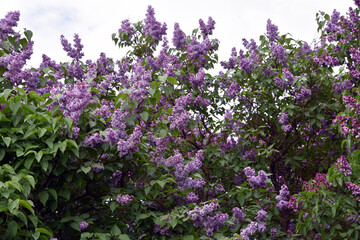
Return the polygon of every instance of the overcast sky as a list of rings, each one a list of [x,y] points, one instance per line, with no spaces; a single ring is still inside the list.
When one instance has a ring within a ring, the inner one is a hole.
[[[25,28],[32,30],[34,34],[33,39],[35,41],[34,52],[30,65],[37,66],[41,61],[41,54],[46,54],[55,60],[64,62],[69,60],[62,48],[60,41],[61,33],[72,43],[74,33],[79,33],[84,47],[85,56],[83,60],[89,59],[96,60],[101,52],[105,52],[107,56],[120,60],[122,53],[111,40],[111,34],[117,32],[123,19],[129,19],[132,23],[144,19],[148,5],[152,5],[155,10],[155,16],[159,22],[167,22],[168,30],[168,39],[171,41],[174,23],[178,22],[181,28],[186,34],[190,34],[193,29],[199,26],[198,21],[201,17],[206,22],[210,15],[216,22],[214,36],[220,40],[219,59],[224,60],[228,59],[232,47],[242,48],[241,42],[242,38],[253,38],[258,42],[259,36],[266,32],[266,19],[271,19],[274,24],[278,25],[281,34],[290,33],[296,39],[306,40],[310,43],[316,36],[317,25],[315,19],[315,15],[320,10],[330,14],[336,9],[342,14],[346,13],[349,7],[356,8],[352,0],[221,0],[183,0],[179,1],[167,0],[108,0],[96,1],[88,0],[84,1],[74,0],[0,0],[5,2],[1,4],[0,13],[2,19],[8,11],[20,10],[21,15],[18,30]]]

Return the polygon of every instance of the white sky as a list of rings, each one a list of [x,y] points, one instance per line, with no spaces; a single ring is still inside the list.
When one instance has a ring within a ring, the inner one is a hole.
[[[201,17],[206,23],[210,15],[216,22],[214,36],[220,40],[219,59],[224,60],[228,59],[232,47],[242,48],[242,38],[253,38],[258,42],[259,36],[266,32],[266,21],[270,18],[274,24],[278,25],[280,34],[291,33],[294,38],[308,41],[310,43],[316,35],[317,26],[314,15],[320,10],[332,15],[333,9],[338,9],[344,15],[350,7],[356,8],[352,0],[221,0],[182,0],[178,1],[168,0],[104,0],[100,1],[90,0],[83,1],[75,0],[0,0],[1,5],[0,12],[0,18],[3,18],[8,11],[19,10],[21,14],[18,30],[25,28],[32,30],[34,34],[33,39],[35,43],[33,56],[29,65],[37,67],[41,60],[41,55],[45,53],[57,62],[70,60],[62,49],[60,41],[61,33],[73,44],[73,34],[78,32],[84,46],[85,56],[83,60],[89,59],[96,60],[102,52],[115,59],[120,59],[123,53],[115,46],[111,39],[111,34],[118,31],[122,20],[127,18],[132,22],[136,22],[145,18],[147,6],[152,5],[155,10],[155,16],[159,22],[167,22],[168,30],[168,38],[171,43],[174,23],[178,22],[181,28],[186,34],[190,34],[193,29],[199,26],[198,21]]]

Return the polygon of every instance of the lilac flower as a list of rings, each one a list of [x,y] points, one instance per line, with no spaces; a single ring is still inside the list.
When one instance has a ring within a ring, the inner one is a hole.
[[[166,33],[167,27],[165,23],[162,26],[160,22],[156,21],[154,9],[150,6],[148,6],[145,22],[144,29],[144,34],[150,36],[156,41],[160,41],[162,40],[162,36],[167,34]]]
[[[226,89],[225,95],[231,98],[235,98],[238,93],[240,92],[240,88],[236,80],[234,80],[230,85],[227,90]]]
[[[233,216],[235,219],[235,221],[236,223],[241,222],[245,219],[246,215],[246,214],[242,212],[240,208],[236,207],[235,207],[231,210],[233,210]]]
[[[202,19],[199,20],[199,23],[202,34],[205,36],[210,35],[212,35],[212,31],[215,29],[214,24],[215,26],[215,21],[210,17],[209,16],[208,21],[206,25]]]
[[[121,42],[125,43],[126,46],[130,46],[131,44],[132,38],[135,33],[135,28],[133,27],[128,19],[124,19],[121,24],[121,28],[118,31]],[[124,37],[122,33],[126,34],[126,37]]]
[[[181,31],[180,27],[178,23],[175,23],[174,27],[174,31],[172,41],[174,46],[179,49],[182,49],[186,47],[186,37],[182,30]]]
[[[87,136],[83,142],[84,145],[87,145],[92,147],[96,147],[104,141],[103,136],[99,133],[94,133],[94,134]]]
[[[85,221],[79,223],[80,227],[80,230],[84,230],[90,225]]]
[[[73,87],[68,90],[63,91],[62,95],[59,102],[60,109],[63,113],[65,117],[67,117],[71,118],[74,122],[75,123],[77,123],[81,114],[83,109],[86,108],[89,103],[91,98],[91,94],[88,90],[88,85],[84,82],[80,82],[76,84]]]
[[[272,24],[270,19],[268,19],[267,22],[267,34],[269,38],[270,42],[271,42],[275,41],[278,37],[278,26],[277,26],[273,24]]]
[[[286,54],[286,50],[284,48],[281,44],[277,45],[273,42],[272,41],[270,45],[271,53],[271,57],[275,59],[278,63],[282,65],[286,65],[287,58]]]
[[[360,187],[357,185],[350,182],[346,182],[345,184],[348,189],[352,191],[353,195],[358,196],[356,195],[360,195]]]
[[[105,141],[109,142],[111,146],[115,145],[119,140],[119,136],[118,132],[111,128],[109,128],[106,130]]]
[[[9,34],[12,34],[16,32],[13,29],[13,27],[16,27],[20,17],[20,12],[18,11],[11,11],[13,12],[8,12],[4,18],[0,20],[0,39],[4,39],[5,40],[7,39]]]
[[[84,53],[80,51],[82,51],[83,46],[81,43],[81,39],[80,39],[78,34],[75,34],[74,36],[74,40],[75,44],[74,45],[74,49],[72,46],[68,41],[62,34],[61,37],[61,43],[63,47],[63,48],[67,53],[67,55],[75,60],[80,60],[84,55]]]
[[[340,18],[340,12],[336,11],[336,10],[335,8],[331,17],[331,19],[327,24],[326,28],[324,30],[330,33],[336,33],[338,29],[337,24]]]
[[[243,169],[244,172],[248,179],[253,176],[255,176],[255,170],[254,170],[249,167],[247,167]]]
[[[305,99],[310,97],[311,95],[311,90],[304,87],[302,87],[300,92],[295,93],[295,99],[298,101],[303,101]]]
[[[122,206],[124,206],[128,204],[135,199],[134,198],[132,195],[125,194],[127,195],[125,195],[119,194],[117,197],[116,201]]]
[[[354,0],[355,5],[359,8],[360,8],[360,0]]]
[[[284,125],[285,124],[289,123],[288,122],[288,118],[289,116],[285,111],[281,116],[279,120],[279,123]]]
[[[228,214],[220,212],[215,213],[218,207],[218,203],[217,200],[205,205],[201,208],[197,206],[192,210],[189,211],[188,214],[193,221],[195,227],[205,227],[205,230],[208,237],[212,236],[214,231],[218,231],[219,228],[225,225],[225,221],[229,218]],[[211,215],[215,214],[215,216]]]
[[[255,234],[258,228],[258,223],[253,221],[244,229],[241,229],[240,232],[240,234],[243,240],[250,240],[249,236]]]
[[[350,164],[347,160],[345,156],[342,155],[341,157],[337,159],[337,163],[335,164],[338,170],[344,173],[345,176],[351,175],[352,173],[352,169]]]
[[[200,68],[197,74],[196,75],[192,74],[190,75],[189,79],[191,84],[195,87],[201,88],[205,83],[205,70],[204,68]]]
[[[200,201],[198,200],[200,200],[198,195],[193,192],[189,192],[185,199],[185,203],[187,204],[192,203],[196,203]]]
[[[262,209],[259,211],[258,211],[256,216],[255,219],[260,222],[264,222],[265,220],[268,216],[267,212]]]
[[[258,172],[258,176],[253,176],[248,179],[249,182],[252,187],[255,188],[265,187],[266,186],[267,176],[265,172],[261,170]]]

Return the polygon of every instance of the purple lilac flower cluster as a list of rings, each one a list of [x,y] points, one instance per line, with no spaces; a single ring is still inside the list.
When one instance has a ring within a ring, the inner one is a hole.
[[[288,188],[284,183],[281,187],[281,190],[279,191],[279,195],[276,196],[276,200],[278,201],[277,205],[276,205],[280,211],[283,211],[288,209],[288,199],[289,193]]]
[[[187,106],[191,103],[193,97],[191,93],[190,93],[185,96],[181,96],[181,97],[175,100],[175,105],[173,111],[173,116],[170,116],[169,119],[171,123],[170,125],[170,129],[174,129],[177,128],[181,130],[184,129],[187,124],[189,119],[190,119],[190,115],[189,112],[184,109]]]
[[[83,51],[82,53],[83,45],[81,44],[81,40],[78,34],[75,34],[74,37],[74,49],[72,46],[68,41],[62,34],[61,37],[61,43],[63,47],[63,48],[67,53],[67,55],[75,60],[79,61],[84,55]]]
[[[205,83],[205,70],[204,68],[200,68],[197,74],[195,75],[196,74],[191,74],[189,78],[190,82],[193,86],[198,88],[201,89]]]
[[[338,158],[336,163],[335,164],[336,168],[340,171],[344,173],[345,176],[351,175],[352,173],[352,168],[350,164],[347,160],[345,156],[342,155],[340,158]]]
[[[272,23],[270,19],[267,20],[267,25],[266,30],[267,28],[267,34],[270,41],[271,42],[273,42],[277,40],[278,36],[278,26],[277,26],[273,24]]]
[[[207,236],[211,237],[212,236],[214,231],[216,232],[221,227],[225,225],[225,221],[227,221],[229,217],[228,214],[218,211],[215,215],[215,211],[216,211],[218,207],[218,203],[217,200],[205,205],[201,208],[197,206],[192,210],[188,212],[188,214],[193,221],[195,227],[205,227],[205,229]]]
[[[247,167],[243,169],[243,170],[250,184],[253,188],[257,188],[266,187],[266,182],[268,179],[267,175],[266,174],[263,170],[261,170],[258,172],[258,176],[255,176],[255,170],[254,170],[249,167]]]
[[[278,64],[286,66],[287,57],[286,55],[286,51],[285,49],[281,44],[277,45],[273,42],[270,43],[271,56]]]
[[[331,19],[327,24],[326,28],[324,30],[331,33],[335,33],[336,32],[340,30],[337,28],[339,28],[338,24],[337,24],[340,18],[340,12],[339,12],[335,9],[334,9],[332,14]]]
[[[199,150],[196,154],[193,160],[184,165],[182,162],[176,164],[176,169],[174,174],[178,183],[179,186],[184,190],[188,189],[190,188],[195,190],[201,188],[205,185],[205,181],[203,179],[199,178],[195,178],[189,177],[189,174],[201,168],[203,159],[203,155],[202,150]]]
[[[235,207],[231,210],[233,210],[233,215],[235,224],[236,223],[241,222],[246,218],[246,214],[239,208],[237,207]]]
[[[120,155],[120,156],[124,156],[128,154],[129,154],[138,149],[138,145],[140,144],[142,135],[142,131],[141,126],[137,125],[134,130],[132,134],[130,135],[129,136],[127,140],[121,139],[118,141],[117,146],[117,150],[119,151]]]
[[[117,197],[116,201],[122,206],[124,206],[128,204],[132,201],[134,200],[134,196],[126,194],[125,195],[119,194]]]
[[[167,27],[165,23],[162,24],[156,20],[155,16],[155,12],[153,8],[150,6],[148,6],[145,22],[144,29],[144,34],[150,36],[156,41],[160,41],[162,40],[162,36],[167,34],[166,33]]]
[[[174,29],[172,41],[174,46],[178,49],[184,49],[186,46],[186,36],[182,30],[180,28],[179,24],[177,23],[174,24]]]
[[[132,25],[128,19],[126,19],[121,22],[121,27],[118,31],[121,42],[125,44],[125,46],[130,46],[132,42],[133,37],[135,33],[135,29]],[[123,36],[124,33],[127,36]]]
[[[64,90],[61,97],[60,96],[59,103],[60,109],[63,113],[65,117],[69,117],[73,120],[76,125],[78,121],[83,109],[85,109],[90,102],[91,97],[91,93],[88,90],[89,86],[84,82],[78,82],[78,83],[68,90]]]
[[[281,116],[279,120],[279,123],[282,124],[282,128],[285,132],[290,131],[292,127],[291,124],[288,124],[289,116],[285,111]]]
[[[215,28],[215,21],[210,17],[209,16],[208,21],[206,25],[202,19],[199,20],[199,22],[200,28],[203,35],[205,36],[212,35],[212,32]]]
[[[3,66],[7,68],[7,71],[2,75],[5,77],[9,78],[12,84],[16,86],[22,84],[23,79],[24,80],[28,80],[30,85],[37,85],[38,81],[38,77],[34,76],[27,70],[22,71],[21,69],[23,68],[26,63],[27,60],[29,60],[33,52],[33,44],[35,43],[31,42],[33,41],[29,42],[26,49],[22,49],[21,53],[15,51],[10,54],[6,55],[0,57],[0,66]]]
[[[307,183],[309,182],[303,181],[303,185],[306,190],[309,191],[315,191],[322,186],[326,189],[332,187],[332,184],[326,180],[326,174],[322,173],[316,173],[316,175],[312,183],[312,184]]]
[[[250,240],[249,236],[253,235],[254,234],[255,234],[258,229],[258,223],[254,221],[251,221],[251,223],[249,223],[245,229],[241,229],[240,232],[240,234],[242,238],[242,240]]]
[[[18,11],[11,11],[13,12],[8,12],[3,19],[0,20],[0,39],[7,39],[9,34],[14,34],[15,32],[12,27],[16,27],[18,22],[20,18],[20,12]]]
[[[300,102],[301,101],[302,101],[310,97],[311,95],[311,90],[304,87],[301,87],[301,88],[300,92],[296,92],[295,95],[295,100]]]
[[[80,229],[80,230],[84,230],[90,225],[85,221],[79,223]]]

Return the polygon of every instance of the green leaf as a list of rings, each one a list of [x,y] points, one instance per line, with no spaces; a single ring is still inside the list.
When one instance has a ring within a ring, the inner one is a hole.
[[[58,196],[57,198],[57,192],[53,189],[48,189],[48,191],[55,201],[57,201]]]
[[[39,152],[35,153],[35,157],[38,162],[40,162],[41,159],[43,155],[43,151],[41,149]]]
[[[42,203],[44,207],[46,206],[46,202],[47,202],[49,198],[49,194],[46,192],[42,193],[41,193],[39,197],[40,202]]]
[[[141,113],[140,114],[141,118],[146,122],[148,120],[149,114],[149,113],[145,111]]]
[[[2,138],[5,143],[7,147],[9,147],[11,142],[11,138],[9,137],[2,137]]]
[[[130,239],[127,234],[120,234],[119,236],[119,240],[130,240]]]
[[[17,113],[17,112],[19,108],[21,103],[19,101],[17,102],[11,102],[9,105],[9,106],[13,113]]]
[[[91,167],[89,166],[85,167],[87,166],[81,166],[81,169],[86,175],[89,171],[90,173]]]
[[[27,209],[33,214],[34,214],[34,211],[30,204],[25,200],[20,200],[19,204],[26,208]]]
[[[7,230],[7,234],[9,238],[14,238],[16,236],[18,228],[18,224],[14,221],[10,221],[7,226],[8,227]]]
[[[116,236],[121,234],[121,230],[116,226],[118,225],[114,225],[112,228],[110,234],[111,232],[111,234]]]
[[[168,82],[174,85],[177,85],[178,84],[176,78],[174,77],[167,77]]]
[[[38,232],[49,235],[51,235],[51,234],[47,229],[43,228],[36,228],[36,230],[34,231]]]
[[[0,161],[4,158],[5,154],[5,149],[1,148],[0,151]]]
[[[168,129],[161,129],[160,132],[160,138],[165,138],[166,137],[168,133]]]
[[[59,147],[60,150],[63,154],[65,152],[67,145],[67,141],[65,141],[61,143],[60,142]]]

